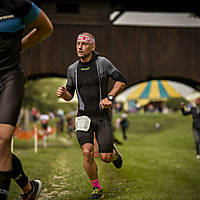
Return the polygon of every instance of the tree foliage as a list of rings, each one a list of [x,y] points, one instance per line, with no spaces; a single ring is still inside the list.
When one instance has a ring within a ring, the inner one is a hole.
[[[174,111],[176,111],[180,109],[180,102],[184,102],[185,104],[189,103],[183,98],[169,98],[166,102],[167,107],[170,109]]]
[[[27,81],[26,85],[25,86],[25,96],[24,98],[23,107],[31,111],[32,107],[36,107],[40,112],[45,113],[49,113],[47,112],[58,110],[56,109],[61,108],[63,109],[67,112],[71,110],[76,108],[76,104],[70,103],[58,103],[58,99],[56,95],[57,88],[60,86],[65,86],[66,82],[66,79],[62,78],[41,78],[43,79],[33,80]]]

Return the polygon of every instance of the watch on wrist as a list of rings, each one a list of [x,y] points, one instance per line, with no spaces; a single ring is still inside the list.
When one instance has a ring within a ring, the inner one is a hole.
[[[107,98],[108,100],[113,101],[114,99],[115,98],[111,95],[108,95]]]

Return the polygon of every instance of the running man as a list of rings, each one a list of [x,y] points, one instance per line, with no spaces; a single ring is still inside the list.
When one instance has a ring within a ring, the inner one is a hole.
[[[181,102],[181,110],[183,115],[187,115],[191,114],[193,119],[193,125],[192,123],[193,129],[193,133],[195,145],[196,151],[196,158],[199,159],[200,159],[200,148],[199,150],[200,142],[200,97],[199,97],[195,99],[195,104],[190,110],[186,111],[184,106],[184,102]]]
[[[6,200],[8,195],[11,178],[13,178],[22,189],[24,193],[21,199],[32,200],[37,199],[41,190],[41,182],[38,180],[29,180],[22,168],[21,162],[15,155],[11,153],[11,140],[21,107],[23,97],[25,80],[24,73],[20,64],[20,53],[24,50],[40,42],[48,36],[53,30],[52,24],[46,14],[32,2],[29,0],[1,0],[0,7],[0,200]],[[30,25],[31,31],[23,37],[23,32],[26,25]]]
[[[107,163],[113,162],[114,166],[117,168],[122,168],[122,158],[116,149],[113,144],[113,134],[110,113],[112,107],[112,103],[116,95],[120,93],[126,86],[126,81],[120,72],[109,60],[95,52],[95,37],[91,34],[86,32],[79,35],[78,36],[76,44],[77,53],[79,60],[69,66],[67,74],[68,81],[67,82],[66,87],[59,87],[57,91],[57,96],[69,102],[73,98],[75,89],[78,97],[78,112],[75,121],[77,138],[82,149],[83,157],[83,162],[85,170],[93,186],[93,191],[89,199],[97,199],[103,196],[102,190],[99,184],[97,164],[94,159],[94,132],[98,143],[100,156],[101,160]],[[108,80],[110,76],[115,82],[114,86],[110,92],[108,92]]]

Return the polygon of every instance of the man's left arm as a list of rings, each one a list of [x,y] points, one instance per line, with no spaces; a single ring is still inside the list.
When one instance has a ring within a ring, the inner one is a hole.
[[[116,81],[112,89],[108,94],[108,95],[112,95],[114,98],[125,89],[126,85],[126,83],[118,81]]]
[[[126,83],[117,81],[117,83],[116,81],[111,91],[109,92],[107,97],[101,100],[100,104],[102,108],[103,109],[107,108],[111,108],[112,107],[112,103],[114,99],[119,93],[123,91],[126,86]],[[113,97],[113,100],[109,100],[109,96]]]
[[[112,107],[112,103],[115,97],[124,90],[127,84],[127,82],[123,75],[122,74],[118,69],[114,67],[110,61],[108,61],[108,73],[111,78],[115,81],[115,83],[111,91],[108,93],[107,97],[101,100],[100,104],[102,108],[103,109],[107,108],[111,108]]]

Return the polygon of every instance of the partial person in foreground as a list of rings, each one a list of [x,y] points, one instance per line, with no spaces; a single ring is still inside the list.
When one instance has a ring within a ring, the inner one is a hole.
[[[126,87],[126,81],[121,72],[106,58],[99,55],[95,50],[95,38],[91,33],[85,32],[78,35],[76,45],[77,53],[79,60],[69,66],[67,73],[67,82],[66,87],[60,86],[57,91],[57,96],[69,102],[73,98],[75,89],[78,97],[78,112],[75,120],[76,132],[77,138],[82,149],[83,157],[83,164],[86,172],[93,187],[93,192],[87,199],[97,199],[102,197],[103,193],[99,182],[97,165],[94,159],[94,132],[98,143],[99,155],[102,161],[108,163],[112,162],[116,168],[122,168],[122,157],[113,144],[113,134],[111,118],[110,114],[114,98],[118,94]],[[113,88],[108,92],[108,81],[111,77],[115,82]]]
[[[49,36],[53,29],[51,22],[44,12],[32,2],[29,0],[1,0],[0,7],[0,200],[6,200],[9,192],[11,178],[13,178],[23,191],[22,199],[27,200],[35,200],[39,196],[42,186],[40,180],[30,180],[25,174],[22,167],[21,162],[17,156],[11,153],[11,140],[17,121],[23,99],[24,91],[25,77],[20,62],[20,54],[26,49],[40,42],[48,36]],[[29,24],[31,31],[23,37],[24,29]]]
[[[181,102],[181,110],[183,115],[187,115],[191,114],[193,119],[192,128],[193,126],[193,133],[195,145],[196,151],[196,158],[199,159],[200,159],[200,147],[199,149],[200,145],[200,97],[199,97],[195,99],[195,104],[190,109],[186,111],[185,108],[184,102]]]

